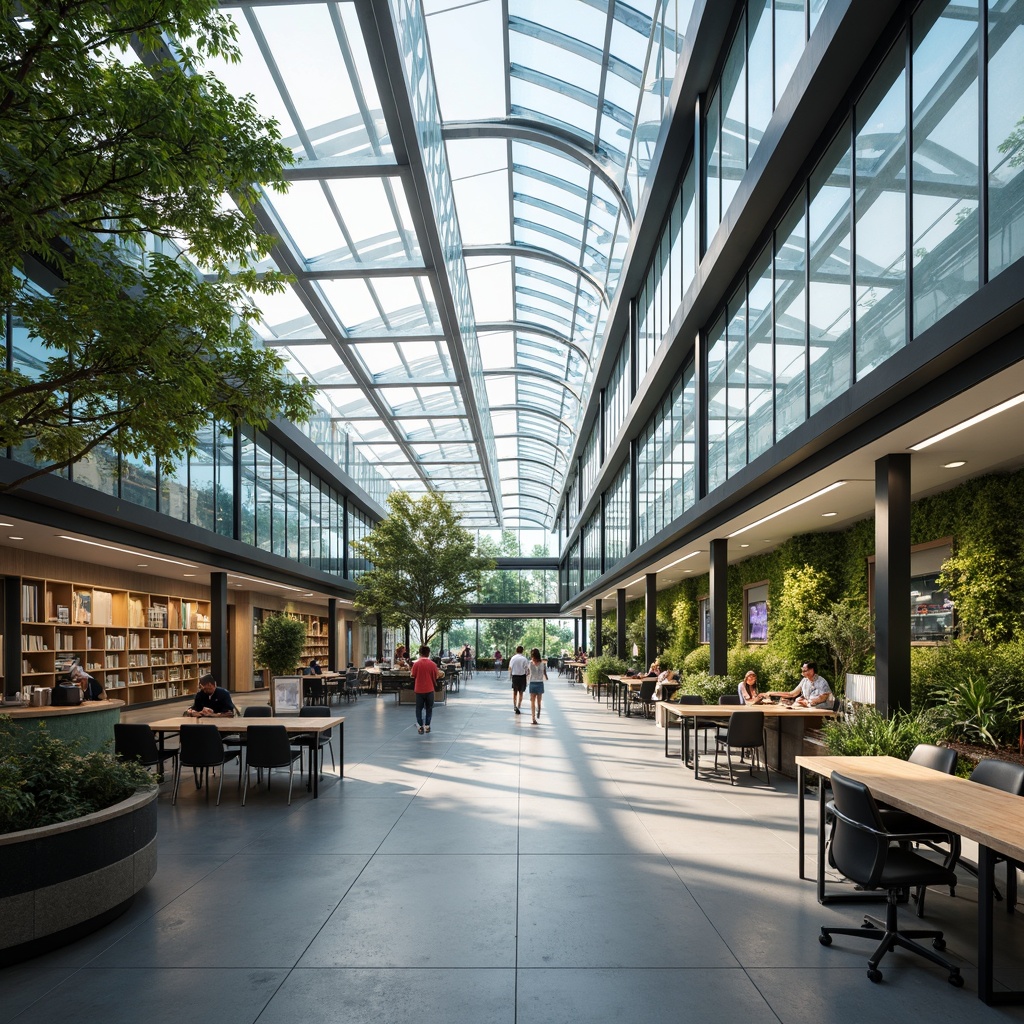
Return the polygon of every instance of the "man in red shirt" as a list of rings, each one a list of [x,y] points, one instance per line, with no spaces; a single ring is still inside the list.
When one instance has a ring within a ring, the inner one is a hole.
[[[419,649],[419,658],[410,666],[416,702],[415,715],[419,733],[429,732],[434,702],[435,684],[441,674],[437,666],[430,658],[431,648],[427,645],[422,645]]]

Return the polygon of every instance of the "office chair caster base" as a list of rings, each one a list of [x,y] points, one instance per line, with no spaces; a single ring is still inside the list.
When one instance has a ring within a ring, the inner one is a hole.
[[[946,948],[946,944],[945,939],[939,938],[932,942],[933,948],[938,951],[942,951]]]
[[[824,933],[819,935],[818,939],[820,944],[824,946],[830,946],[832,943],[832,937],[829,935]]]
[[[964,987],[964,980],[959,973],[951,974],[948,979],[949,982],[953,987],[960,988]]]
[[[867,972],[867,976],[870,981],[874,983],[880,983],[883,979],[882,972],[876,968],[869,968]]]

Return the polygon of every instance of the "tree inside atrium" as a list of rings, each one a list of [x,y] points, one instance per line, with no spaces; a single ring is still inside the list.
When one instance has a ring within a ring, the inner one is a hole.
[[[429,643],[439,632],[448,630],[453,622],[468,615],[470,600],[479,592],[484,572],[494,566],[493,561],[479,553],[472,534],[461,525],[459,515],[445,497],[432,491],[417,499],[404,492],[394,492],[388,496],[389,513],[363,540],[353,541],[352,547],[373,566],[359,577],[356,607],[362,613],[379,615],[386,627],[402,628],[411,623],[413,636],[421,643]]]
[[[255,215],[261,183],[281,191],[285,166],[293,161],[273,121],[258,116],[252,97],[234,98],[203,65],[210,60],[237,60],[234,22],[219,12],[216,0],[21,0],[0,18],[0,309],[11,313],[15,342],[13,368],[0,369],[0,447],[12,447],[26,470],[10,487],[77,462],[101,445],[121,455],[174,462],[195,449],[197,434],[215,420],[229,427],[245,422],[260,426],[275,415],[302,421],[312,412],[308,383],[285,379],[281,357],[254,341],[255,297],[284,289],[287,280],[265,262],[274,240],[258,231]]]

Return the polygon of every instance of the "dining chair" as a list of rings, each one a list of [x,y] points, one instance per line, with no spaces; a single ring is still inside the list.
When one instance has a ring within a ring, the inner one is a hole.
[[[302,748],[309,748],[316,744],[317,752],[316,767],[322,778],[322,769],[323,747],[329,746],[332,758],[332,770],[336,768],[333,746],[333,730],[327,733],[315,732],[293,734],[290,739],[291,743]],[[299,717],[331,717],[329,708],[321,706],[308,706],[299,708]],[[300,762],[300,776],[303,770]]]
[[[163,766],[165,761],[172,760],[172,776],[176,769],[179,752],[177,747],[161,751],[156,741],[154,734],[149,725],[142,723],[114,723],[114,752],[116,756],[126,760],[135,760],[147,767],[158,766],[158,776],[162,782],[164,778]]]
[[[241,755],[247,745],[247,737],[245,733],[221,734],[222,741],[228,750],[237,749],[241,763]],[[273,717],[273,709],[268,705],[251,705],[243,708],[241,718],[252,718]]]
[[[719,722],[707,719],[693,719],[694,742],[696,746],[697,732],[699,731],[704,733],[704,751],[707,752],[707,738],[708,732],[713,730],[717,733]],[[678,703],[688,705],[703,705],[705,702],[701,696],[697,695],[681,695],[678,699]],[[681,728],[685,728],[685,720],[680,719],[681,724]]]
[[[720,695],[718,702],[720,706],[737,705],[742,705],[743,703],[738,693],[733,694]],[[727,734],[728,728],[728,722],[723,723],[717,723],[717,735],[716,739],[721,739]],[[741,761],[744,757],[744,753],[741,750]]]
[[[295,760],[302,757],[302,751],[293,747],[290,743],[286,727],[282,725],[262,725],[249,727],[244,783],[241,804],[245,805],[249,779],[249,770],[253,767],[260,771],[266,768],[268,775],[268,791],[270,788],[273,768],[289,768],[288,806],[291,802]],[[257,785],[261,778],[258,774]]]
[[[766,775],[766,782],[770,782],[770,773],[767,765],[766,744],[764,729],[764,712],[751,710],[735,713],[730,717],[725,736],[716,736],[715,767],[717,771],[719,754],[722,749],[726,751],[731,785],[735,785],[735,780],[731,754],[732,749],[749,749],[751,753],[749,770],[752,777],[755,766],[759,764],[758,749],[764,751],[764,768]]]
[[[654,695],[657,684],[657,679],[649,679],[641,682],[639,689],[633,701],[642,706],[645,719],[653,717],[654,713],[654,704],[658,702]]]
[[[207,803],[209,799],[209,770],[240,757],[240,750],[232,750],[226,749],[218,731],[214,725],[197,724],[192,726],[183,727],[179,738],[180,744],[178,762],[176,766],[172,805],[176,803],[182,767],[190,767],[198,770],[197,779],[197,790],[205,782]],[[220,802],[223,783],[223,770],[219,775],[217,806]]]
[[[819,942],[825,946],[831,945],[833,935],[878,939],[880,943],[868,960],[867,976],[873,983],[883,980],[878,965],[885,953],[901,946],[948,970],[948,982],[957,988],[964,985],[958,967],[937,953],[946,947],[942,932],[937,930],[900,930],[898,923],[898,903],[902,892],[912,887],[925,887],[932,884],[955,885],[957,879],[951,870],[899,845],[907,836],[885,830],[873,797],[865,785],[835,772],[831,776],[836,827],[832,845],[832,855],[838,871],[865,889],[884,889],[888,892],[885,922],[866,914],[860,928],[821,927]],[[913,940],[931,937],[933,950]]]

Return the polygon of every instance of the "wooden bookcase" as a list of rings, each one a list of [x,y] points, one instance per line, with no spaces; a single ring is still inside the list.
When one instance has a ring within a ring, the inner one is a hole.
[[[328,618],[314,614],[292,613],[297,618],[306,623],[307,631],[306,644],[300,662],[301,666],[305,668],[311,658],[316,658],[325,671],[329,666],[330,656],[328,640]]]
[[[54,686],[58,659],[74,656],[101,683],[109,696],[133,704],[164,700],[196,692],[199,675],[208,670],[211,663],[210,603],[206,600],[108,588],[59,580],[23,577],[21,591],[22,686]]]

